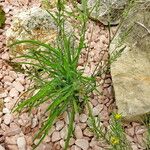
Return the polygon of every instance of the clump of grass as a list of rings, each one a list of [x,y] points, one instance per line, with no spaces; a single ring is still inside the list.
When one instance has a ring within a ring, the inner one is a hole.
[[[36,45],[41,47],[37,49],[33,48],[28,50],[30,51],[26,54],[19,56],[19,58],[24,58],[28,60],[28,62],[20,62],[20,64],[28,64],[30,69],[26,71],[27,75],[34,81],[33,84],[32,92],[37,91],[33,96],[23,101],[20,101],[14,110],[20,112],[24,110],[30,111],[44,103],[50,103],[45,112],[49,114],[38,133],[36,134],[34,139],[38,138],[39,140],[35,148],[39,145],[48,133],[58,117],[67,111],[69,115],[69,119],[68,132],[65,144],[65,150],[67,150],[69,143],[71,137],[73,132],[73,126],[75,114],[78,113],[82,104],[86,104],[90,93],[95,89],[95,77],[87,77],[83,76],[83,72],[77,69],[78,65],[78,62],[81,50],[85,47],[85,38],[86,24],[88,20],[88,13],[87,4],[86,0],[83,0],[82,6],[84,11],[80,11],[80,16],[76,18],[79,18],[81,23],[80,26],[80,32],[79,39],[76,38],[73,32],[69,34],[65,32],[65,28],[64,5],[64,0],[58,0],[57,5],[57,10],[56,15],[50,14],[53,18],[58,28],[58,35],[57,40],[55,46],[51,46],[50,44],[46,44],[39,41],[31,40],[18,41],[10,46],[14,46],[18,44],[22,44],[26,43]]]

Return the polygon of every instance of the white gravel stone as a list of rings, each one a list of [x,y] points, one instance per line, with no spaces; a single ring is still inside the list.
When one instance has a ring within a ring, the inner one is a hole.
[[[77,124],[79,125],[82,130],[83,130],[87,127],[87,123],[81,123]]]
[[[10,123],[10,128],[5,131],[5,135],[8,136],[13,136],[19,134],[21,132],[21,128],[16,124],[14,123]]]
[[[70,146],[71,146],[75,143],[75,139],[74,138],[70,138],[69,145]]]
[[[7,91],[4,91],[4,92],[0,94],[0,98],[4,98],[7,97]]]
[[[5,82],[4,85],[6,88],[8,86],[9,87],[8,90],[10,88],[11,90],[12,83],[10,82]]]
[[[40,143],[42,144],[38,145],[39,146],[35,149],[38,150],[53,150],[52,146],[53,147],[51,144]],[[29,150],[33,150],[32,146],[30,149],[26,149]]]
[[[84,123],[85,122],[87,121],[87,115],[85,114],[81,114],[80,117],[80,122]]]
[[[62,139],[65,139],[67,136],[67,127],[66,126],[60,131],[60,135]]]
[[[9,60],[9,54],[7,53],[3,53],[5,54],[2,54],[1,58],[5,60]]]
[[[45,143],[51,142],[49,141],[51,140],[49,136],[46,136],[43,141]]]
[[[79,121],[80,116],[78,112],[76,115],[75,113],[75,122],[78,123],[79,123],[80,119]]]
[[[6,136],[5,141],[7,144],[11,144],[16,145],[17,144],[17,140],[16,136],[9,136],[11,137],[7,137]]]
[[[99,143],[95,137],[94,136],[91,140],[90,145],[90,147],[94,147],[95,145],[99,145]],[[103,142],[103,141],[102,140],[102,142]]]
[[[10,114],[5,114],[4,117],[4,122],[7,126],[8,125],[12,122],[13,118],[14,117]]]
[[[0,72],[0,79],[4,78],[3,77],[3,76]]]
[[[18,150],[18,149],[17,145],[7,145],[8,149],[11,150]]]
[[[27,136],[29,135],[27,135],[25,136],[27,145],[32,145],[33,143],[33,139],[32,135]]]
[[[62,129],[64,126],[64,121],[60,121],[56,122],[56,130],[58,130],[58,131]]]
[[[32,122],[31,119],[31,118],[28,113],[25,113],[21,114],[19,118],[20,118],[18,121],[18,122],[21,126],[25,126],[26,127],[30,126]]]
[[[14,79],[10,76],[4,76],[3,81],[4,82],[12,82]]]
[[[26,150],[26,141],[24,137],[19,137],[17,140],[17,145],[19,150]]]
[[[55,131],[52,135],[52,142],[55,142],[61,139],[60,134],[59,132]]]
[[[13,82],[13,86],[18,92],[22,92],[24,89],[24,88],[20,82],[19,81],[15,81]]]
[[[5,98],[4,99],[5,104],[6,103],[11,102],[12,98],[13,97],[7,97]]]
[[[5,103],[4,106],[10,110],[12,110],[13,106],[14,107],[16,100],[14,98],[12,102]]]
[[[64,140],[60,140],[60,144],[63,149],[65,146],[65,141]]]
[[[75,142],[75,144],[84,150],[88,150],[89,146],[89,142],[85,139],[77,139]]]
[[[15,80],[21,83],[23,85],[27,82],[25,81],[24,77],[19,77]]]
[[[5,13],[7,13],[12,9],[9,7],[4,7],[4,9],[3,9]]]
[[[5,150],[5,148],[0,145],[0,150]]]
[[[12,97],[18,97],[19,93],[15,88],[12,88],[9,93],[9,96]]]
[[[3,108],[3,113],[5,114],[9,114],[10,112],[11,111],[7,108]]]
[[[74,133],[76,138],[79,139],[81,139],[83,136],[82,131],[80,127],[81,126],[76,125]]]
[[[103,107],[103,105],[98,104],[97,106],[93,108],[93,114],[94,116],[98,116],[98,114],[102,111]]]
[[[92,148],[95,150],[103,150],[105,149],[96,145]]]
[[[16,80],[17,76],[16,72],[12,71],[10,71],[9,74],[14,80],[15,78]]]
[[[81,148],[75,145],[74,144],[71,148],[71,150],[81,150]]]
[[[88,137],[92,137],[93,136],[93,132],[91,132],[89,128],[86,128],[83,132],[84,135]]]

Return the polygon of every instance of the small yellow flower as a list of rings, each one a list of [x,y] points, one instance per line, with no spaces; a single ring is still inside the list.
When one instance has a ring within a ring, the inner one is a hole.
[[[115,119],[118,120],[122,118],[122,115],[120,114],[115,114]]]
[[[119,144],[119,139],[116,137],[111,137],[111,143],[114,145]]]

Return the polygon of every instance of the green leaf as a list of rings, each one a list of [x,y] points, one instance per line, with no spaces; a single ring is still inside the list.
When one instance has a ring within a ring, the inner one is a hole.
[[[42,98],[43,98],[49,94],[51,89],[54,88],[53,85],[53,84],[56,85],[53,83],[57,82],[56,78],[55,80],[53,80],[49,82],[40,89],[35,95],[28,99],[24,101],[19,104],[18,105],[15,109],[14,111],[19,111],[25,107],[25,106],[30,105],[33,103],[37,102],[36,101],[41,99]]]
[[[72,107],[72,111],[70,113],[69,123],[68,127],[68,131],[67,138],[65,142],[65,146],[64,150],[68,150],[67,149],[69,145],[69,143],[73,130],[73,125],[75,116],[75,112],[74,107]],[[73,102],[71,102],[72,104],[70,105],[73,105]],[[73,101],[75,100],[74,98]]]
[[[48,111],[55,109],[53,108],[57,106],[65,100],[67,100],[69,96],[70,97],[72,95],[73,91],[71,87],[69,86],[67,87],[66,88],[61,90],[60,92],[63,93],[61,92],[65,93],[64,92],[66,93],[62,95],[58,93],[56,94],[60,95],[54,100],[53,100],[52,104],[48,107],[45,113]]]

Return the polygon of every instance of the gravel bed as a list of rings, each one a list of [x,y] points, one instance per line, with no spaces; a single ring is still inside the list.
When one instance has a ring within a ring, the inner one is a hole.
[[[25,75],[14,71],[13,68],[8,65],[5,60],[10,60],[9,50],[6,46],[5,35],[5,31],[10,27],[11,19],[13,15],[18,9],[22,9],[23,7],[40,6],[37,0],[32,0],[29,3],[28,0],[19,0],[19,4],[16,0],[0,0],[0,5],[2,5],[6,14],[6,24],[4,28],[0,30],[0,150],[31,150],[33,144],[35,144],[39,141],[37,140],[32,144],[33,135],[38,131],[41,126],[41,118],[45,118],[47,114],[43,114],[47,104],[43,104],[38,108],[32,111],[31,116],[26,112],[24,112],[19,115],[11,112],[11,110],[17,101],[20,95],[26,91],[30,84],[30,82]],[[85,68],[85,74],[90,75],[95,68],[96,64],[101,60],[101,67],[107,62],[108,58],[108,33],[107,28],[102,25],[102,24],[90,21],[88,25],[88,28],[86,36],[87,37],[86,42],[89,43],[89,49],[82,52],[78,67],[81,69],[86,62],[88,62]],[[96,92],[91,95],[91,106],[93,110],[94,117],[101,116],[101,120],[105,127],[106,131],[109,129],[109,121],[112,110],[116,109],[114,99],[112,93],[112,82],[111,78],[110,73],[101,75],[103,77],[97,77],[97,81],[101,86],[98,87],[98,90],[104,93],[99,97]],[[102,141],[97,141],[92,132],[90,132],[88,125],[88,118],[87,111],[86,107],[81,115],[77,114],[75,121],[75,131],[73,136],[70,141],[70,150],[103,150],[107,149],[107,145]],[[53,126],[48,135],[40,145],[37,149],[40,150],[59,150],[63,149],[64,145],[64,141],[66,136],[66,132],[68,121],[68,114],[64,113]],[[145,134],[145,128],[137,122],[132,122],[125,125],[125,129],[127,134],[127,138],[132,142],[132,146],[133,150],[144,150],[142,143],[144,132]],[[87,57],[87,53],[89,53],[89,57]],[[115,31],[112,29],[112,33]]]

